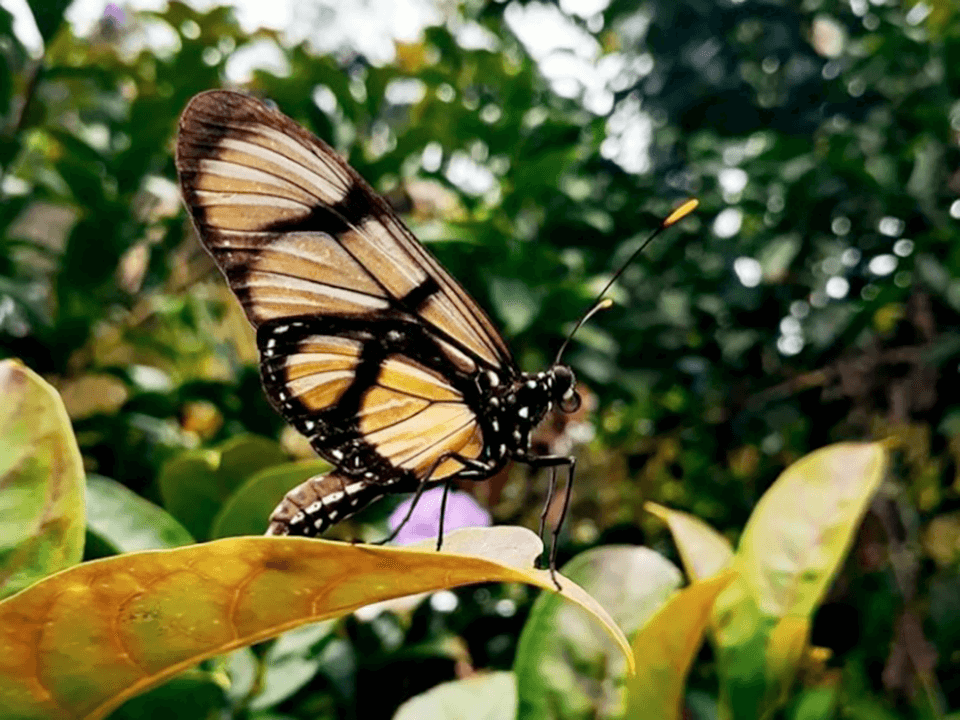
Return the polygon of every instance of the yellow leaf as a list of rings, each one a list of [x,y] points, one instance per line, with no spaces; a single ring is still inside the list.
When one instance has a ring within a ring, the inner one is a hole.
[[[697,517],[681,511],[676,511],[648,501],[643,507],[649,512],[667,523],[681,557],[685,569],[691,580],[705,579],[717,573],[729,564],[733,559],[734,552],[731,544],[727,539]]]
[[[780,619],[768,635],[766,653],[766,670],[768,693],[766,707],[782,707],[787,701],[795,678],[808,644],[811,624],[811,619],[807,617],[786,616]]]
[[[705,631],[709,624],[711,609],[717,596],[735,577],[734,571],[727,571],[708,580],[694,583],[673,595],[637,634],[632,644],[637,670],[636,676],[628,679],[628,708],[625,717],[631,720],[673,720],[681,717],[683,696],[687,674],[702,642]]]
[[[100,719],[127,699],[210,657],[261,641],[300,625],[345,614],[370,603],[404,595],[488,581],[523,582],[554,590],[549,572],[531,569],[543,546],[534,533],[521,527],[467,528],[445,537],[445,551],[357,545],[302,538],[240,537],[169,550],[134,553],[82,564],[41,581],[0,604],[0,707],[19,720]],[[563,596],[589,611],[614,639],[633,665],[627,640],[603,608],[571,580],[558,576]]]

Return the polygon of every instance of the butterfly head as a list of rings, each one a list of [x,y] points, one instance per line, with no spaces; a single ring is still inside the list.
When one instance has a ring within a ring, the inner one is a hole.
[[[572,413],[579,409],[582,399],[575,389],[576,381],[574,374],[569,366],[558,364],[552,367],[550,373],[553,380],[551,390],[553,401],[564,413]]]
[[[554,405],[566,413],[574,412],[580,407],[581,399],[575,388],[576,380],[573,372],[567,365],[557,364],[546,371],[522,375],[505,396],[507,409],[518,417],[517,426],[525,426],[528,430],[536,426]]]

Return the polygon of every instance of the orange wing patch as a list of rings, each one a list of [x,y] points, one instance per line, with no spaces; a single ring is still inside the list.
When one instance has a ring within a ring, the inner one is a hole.
[[[407,294],[428,277],[423,268],[412,262],[406,248],[399,244],[396,237],[389,234],[378,218],[370,217],[358,228],[350,230],[340,235],[339,240],[347,251],[356,257],[372,276],[377,278],[394,298],[399,298]]]
[[[406,394],[436,402],[453,401],[462,403],[463,397],[443,376],[405,356],[396,355],[388,358],[383,363],[377,380],[377,384],[388,389],[396,390]]]
[[[399,423],[415,415],[428,407],[430,402],[422,398],[413,397],[404,393],[376,386],[365,394],[359,413],[359,429],[365,435]]]
[[[324,336],[309,336],[301,342],[296,353],[289,355],[285,360],[284,368],[289,392],[310,410],[321,411],[335,404],[353,381],[361,347],[359,342],[340,338]]]
[[[463,457],[470,459],[478,458],[482,450],[482,440],[479,426],[474,422],[452,433],[438,442],[428,447],[408,462],[415,462],[415,471],[419,477],[428,472],[433,465],[444,452],[454,452]],[[441,480],[460,471],[465,467],[462,462],[454,458],[447,458],[438,465],[431,476],[430,480]]]
[[[396,466],[411,470],[421,478],[432,470],[429,480],[440,480],[461,471],[465,464],[454,458],[441,459],[443,455],[453,453],[469,459],[479,458],[483,448],[482,435],[473,411],[464,403],[462,395],[439,374],[405,356],[395,355],[383,361],[376,385],[365,394],[360,411],[360,430],[377,451]]]
[[[422,411],[402,421],[367,435],[366,440],[375,446],[378,452],[396,466],[411,470],[420,476],[425,475],[444,454],[455,453],[474,459],[479,455],[479,448],[472,442],[477,430],[476,417],[466,405],[455,403],[434,403]],[[447,458],[430,476],[429,480],[440,480],[462,469],[463,464],[452,458]],[[475,448],[476,452],[471,457],[468,453]]]

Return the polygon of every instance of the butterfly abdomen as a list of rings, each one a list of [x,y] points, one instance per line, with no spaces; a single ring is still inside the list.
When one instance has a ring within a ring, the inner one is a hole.
[[[332,525],[351,516],[384,495],[383,488],[374,482],[345,476],[337,471],[314,477],[296,487],[287,494],[271,515],[266,535],[314,536],[319,535]]]

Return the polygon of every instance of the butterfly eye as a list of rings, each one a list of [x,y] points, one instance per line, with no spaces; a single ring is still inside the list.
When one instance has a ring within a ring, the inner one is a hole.
[[[577,411],[581,405],[581,396],[575,391],[571,390],[559,401],[559,406],[562,411],[566,413],[572,413]]]

